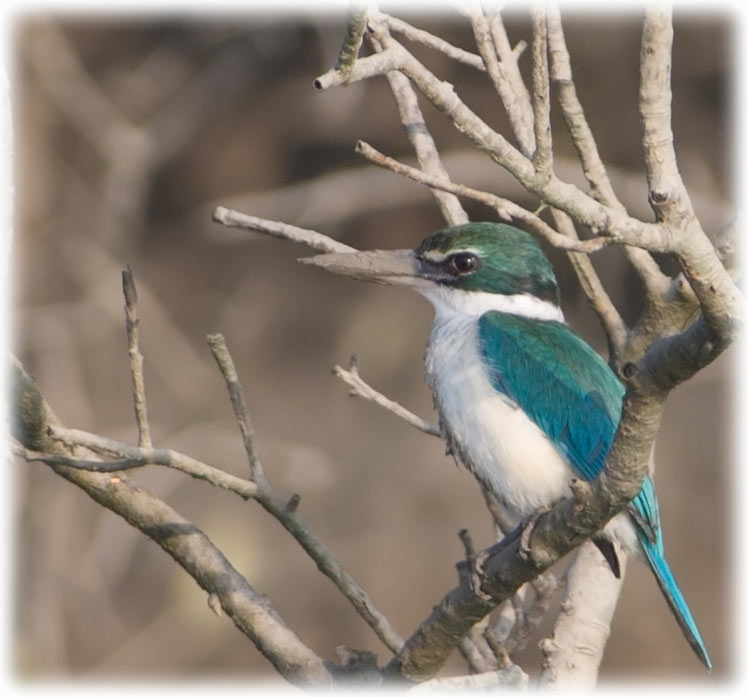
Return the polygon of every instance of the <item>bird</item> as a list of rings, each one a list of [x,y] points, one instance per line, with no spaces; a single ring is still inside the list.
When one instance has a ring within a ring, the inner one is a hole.
[[[592,480],[602,471],[620,420],[625,388],[607,362],[567,324],[560,306],[560,291],[552,265],[533,235],[512,225],[490,222],[469,222],[434,231],[413,250],[375,250],[319,254],[299,260],[337,274],[386,285],[407,286],[426,297],[434,307],[434,319],[425,355],[425,372],[439,416],[440,429],[455,460],[469,470],[518,522],[571,495],[570,483],[573,479]],[[617,577],[621,568],[613,541],[650,568],[684,636],[702,663],[711,671],[712,663],[695,621],[665,557],[658,502],[652,478],[647,475],[638,494],[593,539]]]

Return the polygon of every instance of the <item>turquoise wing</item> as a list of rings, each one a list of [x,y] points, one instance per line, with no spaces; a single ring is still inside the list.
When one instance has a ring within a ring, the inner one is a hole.
[[[608,365],[587,343],[561,322],[539,321],[492,310],[480,317],[478,333],[480,348],[494,388],[516,403],[539,426],[562,453],[578,476],[587,480],[595,478],[602,468],[611,445],[620,419],[624,388]]]

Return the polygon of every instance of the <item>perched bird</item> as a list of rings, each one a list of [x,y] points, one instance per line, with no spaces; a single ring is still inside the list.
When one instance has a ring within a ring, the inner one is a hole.
[[[606,362],[565,323],[559,304],[559,291],[553,268],[532,235],[508,225],[483,222],[465,224],[440,230],[425,239],[415,250],[372,251],[318,255],[301,260],[339,274],[383,284],[409,286],[429,299],[436,311],[426,356],[426,374],[440,417],[440,427],[452,453],[518,521],[570,494],[569,482],[574,478],[593,480],[603,467],[621,416],[624,387]],[[648,475],[639,494],[594,539],[616,575],[620,573],[613,540],[635,556],[648,563],[686,639],[708,669],[712,665],[694,619],[666,561],[656,495],[652,479]]]

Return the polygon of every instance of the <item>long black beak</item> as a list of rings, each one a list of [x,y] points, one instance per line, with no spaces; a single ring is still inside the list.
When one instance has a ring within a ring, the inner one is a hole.
[[[427,264],[418,259],[412,250],[373,250],[345,253],[336,253],[324,254],[298,259],[301,263],[316,266],[329,272],[361,280],[387,285],[422,285],[429,282],[433,277],[426,268]]]

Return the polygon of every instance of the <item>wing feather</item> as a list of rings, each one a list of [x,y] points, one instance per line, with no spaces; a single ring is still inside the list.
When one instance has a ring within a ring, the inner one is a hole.
[[[600,471],[613,441],[620,417],[624,388],[608,365],[587,343],[561,322],[541,321],[493,311],[483,315],[479,321],[479,338],[481,351],[495,389],[513,399],[542,430],[563,454],[577,475],[587,480],[593,479]]]

